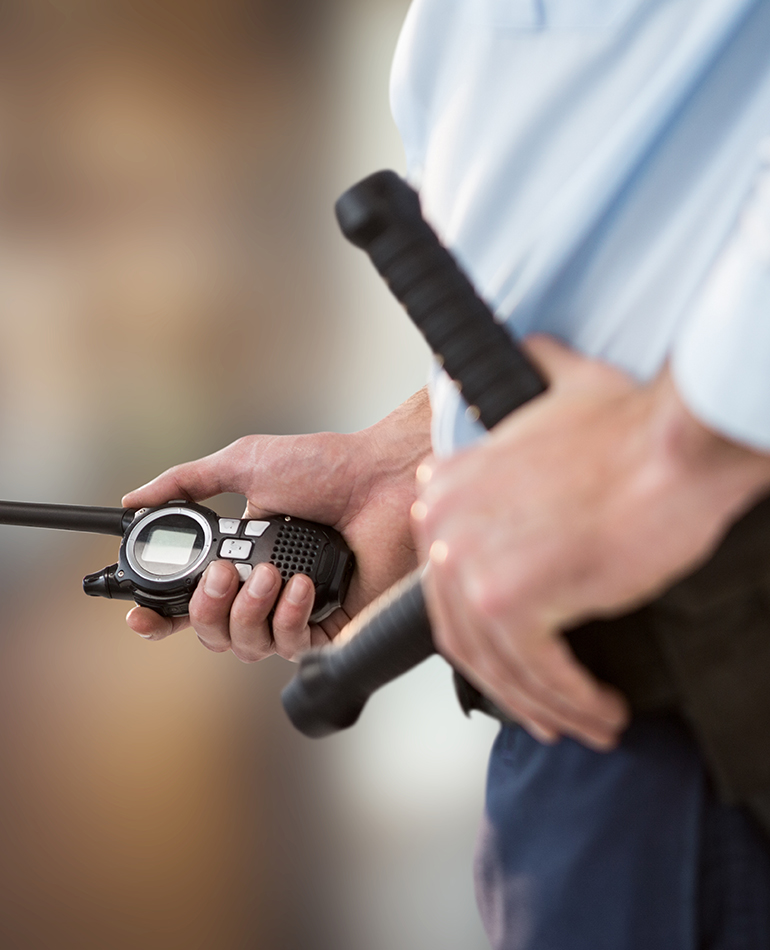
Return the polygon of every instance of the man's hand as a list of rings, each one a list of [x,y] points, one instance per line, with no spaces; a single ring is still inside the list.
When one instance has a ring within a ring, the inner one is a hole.
[[[356,568],[344,606],[319,625],[308,625],[315,593],[310,578],[296,574],[280,593],[280,573],[271,563],[257,566],[239,592],[235,566],[223,559],[210,564],[190,601],[190,616],[171,620],[141,606],[128,613],[127,624],[144,638],[158,640],[191,624],[203,644],[216,653],[231,649],[239,659],[249,663],[275,653],[290,659],[312,646],[325,644],[367,603],[417,564],[408,515],[415,496],[415,469],[430,450],[430,408],[424,389],[372,428],[350,435],[327,433],[299,436],[248,436],[212,455],[171,469],[148,484],[122,498],[125,507],[153,506],[178,497],[200,502],[224,491],[245,494],[248,503],[245,517],[254,518],[281,512],[329,525],[342,532],[356,556]]]
[[[413,508],[414,531],[421,550],[432,561],[424,585],[438,649],[490,698],[544,742],[565,734],[600,749],[613,746],[628,716],[620,694],[598,683],[574,658],[560,632],[592,617],[618,614],[650,598],[707,558],[727,528],[770,484],[770,458],[729,442],[703,427],[683,406],[667,370],[651,385],[642,386],[606,364],[579,356],[548,337],[531,338],[526,348],[550,381],[550,390],[498,425],[487,440],[447,461],[424,464],[417,473],[424,490]]]

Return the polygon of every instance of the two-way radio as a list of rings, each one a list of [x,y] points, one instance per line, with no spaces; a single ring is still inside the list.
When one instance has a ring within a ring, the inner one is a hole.
[[[206,567],[215,559],[227,559],[234,564],[242,584],[257,563],[274,563],[284,583],[298,572],[309,576],[317,589],[310,621],[319,622],[340,606],[346,594],[354,564],[354,557],[341,535],[331,528],[287,515],[277,515],[261,519],[222,518],[210,509],[182,499],[151,508],[131,509],[10,502],[0,501],[0,523],[114,535],[122,538],[117,562],[82,579],[86,595],[133,601],[166,616],[187,615],[190,599]]]

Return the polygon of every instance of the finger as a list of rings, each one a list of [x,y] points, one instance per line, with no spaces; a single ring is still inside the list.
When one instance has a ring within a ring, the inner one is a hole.
[[[224,560],[216,560],[209,565],[203,575],[190,601],[190,620],[201,642],[213,652],[224,652],[230,648],[229,619],[230,609],[237,593],[239,581],[237,572],[233,564]]]
[[[554,337],[546,334],[532,334],[522,341],[522,347],[548,381],[551,389],[556,388],[562,389],[566,386],[582,388],[586,384],[595,387],[597,379],[596,372],[598,364],[578,351],[567,346]],[[601,377],[603,384],[617,387],[619,391],[627,391],[629,387],[629,379],[623,372],[606,364],[602,364]],[[584,375],[589,367],[591,371],[589,376]]]
[[[175,498],[200,501],[224,492],[233,492],[245,494],[250,473],[248,466],[243,465],[243,451],[239,441],[203,458],[175,466],[139,488],[126,494],[122,500],[123,506],[132,508],[156,505]]]
[[[476,649],[472,652],[466,650],[452,658],[452,665],[457,669],[486,697],[496,704],[498,708],[523,727],[537,740],[546,744],[554,744],[566,731],[566,724],[561,716],[555,715],[526,692],[517,670],[504,667],[488,642],[480,640],[475,642]]]
[[[448,594],[470,604],[474,623],[488,621],[485,628],[501,654],[501,662],[510,669],[518,669],[521,681],[520,686],[534,699],[548,709],[551,715],[560,717],[569,727],[569,734],[590,735],[595,739],[616,736],[627,723],[628,711],[624,700],[618,692],[599,683],[588,670],[577,661],[558,630],[540,621],[533,621],[531,610],[520,608],[495,615],[488,614],[474,592],[468,576],[458,578],[448,585],[442,575],[446,572],[439,569],[436,573],[447,588]]]
[[[627,723],[627,710],[625,702],[619,693],[598,683],[572,656],[571,652],[561,641],[549,639],[555,634],[540,635],[534,647],[527,643],[524,647],[508,627],[500,631],[499,626],[491,632],[487,653],[492,656],[497,650],[497,664],[487,674],[489,686],[505,705],[523,693],[549,720],[558,724],[561,732],[595,748],[610,748],[616,743],[620,733]]]
[[[174,633],[186,628],[190,625],[189,617],[165,617],[150,608],[136,606],[127,613],[126,620],[129,627],[141,637],[148,640],[161,640]]]
[[[422,582],[434,628],[434,639],[440,652],[486,695],[494,701],[490,687],[501,676],[510,675],[510,671],[502,672],[499,660],[493,651],[490,657],[489,639],[480,628],[478,618],[472,619],[464,599],[455,595],[455,587],[443,592],[434,567],[426,573]],[[529,701],[513,679],[505,681],[508,688],[507,705],[501,707],[539,741],[546,743],[554,743],[561,734],[560,724],[534,702]]]
[[[242,518],[247,520],[250,519],[261,519],[273,516],[279,513],[274,509],[270,509],[259,506],[255,501],[248,499]],[[296,510],[292,509],[293,514],[296,514]]]
[[[312,624],[310,627],[310,644],[311,648],[322,647],[327,646],[333,642],[333,636],[328,633],[324,627],[318,624]]]
[[[454,660],[452,665],[488,699],[496,705],[504,714],[527,730],[534,738],[545,744],[553,744],[566,734],[565,725],[559,718],[551,716],[547,710],[528,696],[509,675],[507,671],[503,674],[490,655],[479,654],[468,667],[464,661]]]
[[[463,644],[459,649],[451,647],[453,665],[467,671],[468,678],[505,713],[521,724],[540,742],[553,742],[560,735],[569,736],[597,750],[604,750],[614,747],[618,738],[618,732],[601,721],[585,718],[578,712],[565,708],[550,696],[534,690],[529,672],[509,653],[499,652],[499,645],[488,631],[478,630],[472,642]]]
[[[263,563],[255,567],[235,599],[231,608],[229,625],[231,648],[236,657],[243,662],[256,662],[275,652],[273,639],[270,628],[269,615],[280,592],[281,582],[280,573],[274,565]]]
[[[574,706],[564,701],[556,689],[544,686],[533,674],[530,666],[538,667],[530,651],[524,653],[516,649],[518,640],[507,626],[503,630],[468,609],[466,598],[460,596],[460,586],[444,576],[439,566],[434,565],[425,580],[435,596],[441,627],[437,632],[444,651],[453,663],[471,671],[471,680],[502,709],[523,725],[540,741],[552,741],[560,734],[568,735],[596,749],[608,749],[616,743],[621,726],[625,723],[625,714],[619,721],[607,721],[588,712],[580,705]],[[581,677],[583,670],[575,663],[575,672]]]
[[[615,730],[623,729],[628,723],[628,707],[622,695],[616,690],[599,682],[577,661],[566,643],[559,637],[538,641],[536,649],[528,652],[524,665],[536,689],[567,712],[572,711],[582,718],[606,725]]]
[[[521,345],[527,355],[548,380],[558,380],[583,364],[584,358],[575,351],[559,341],[556,337],[545,334],[532,334],[521,340]]]
[[[328,642],[332,642],[337,636],[350,622],[352,618],[343,608],[338,608],[329,616],[325,618],[318,624],[312,625],[311,630],[311,646],[323,645]]]
[[[297,573],[288,583],[276,607],[272,622],[273,636],[276,652],[281,656],[290,660],[311,647],[311,635],[308,623],[315,595],[314,585],[310,578]]]
[[[493,667],[478,665],[485,682],[485,692],[502,710],[526,708],[537,723],[549,723],[562,735],[568,736],[597,751],[605,751],[615,747],[620,736],[620,729],[564,708],[558,701],[535,693],[527,683],[528,672],[521,669],[516,674],[511,672],[511,668],[498,665]]]

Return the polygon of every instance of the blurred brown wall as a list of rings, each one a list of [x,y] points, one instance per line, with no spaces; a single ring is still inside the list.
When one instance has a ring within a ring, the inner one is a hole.
[[[0,420],[2,497],[116,504],[122,492],[176,461],[206,453],[246,431],[299,429],[315,422],[304,408],[323,371],[312,365],[324,330],[296,302],[325,295],[303,230],[303,210],[323,148],[325,21],[336,15],[330,3],[217,2],[25,3],[4,5],[0,41]],[[278,711],[277,690],[286,673],[279,663],[261,670],[240,668],[233,658],[205,654],[189,635],[152,649],[125,630],[120,605],[84,600],[78,577],[114,559],[114,543],[9,529],[0,536],[3,600],[0,751],[4,774],[0,795],[4,845],[0,854],[0,945],[5,948],[308,947],[308,928],[325,945],[323,902],[305,898],[319,883],[313,879],[312,771],[292,780],[291,742]],[[287,848],[287,809],[296,809],[296,849]]]

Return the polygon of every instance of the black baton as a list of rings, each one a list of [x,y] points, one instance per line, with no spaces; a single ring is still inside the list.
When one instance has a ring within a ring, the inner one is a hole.
[[[471,283],[422,216],[418,194],[392,170],[371,175],[343,194],[335,205],[337,219],[346,238],[367,252],[372,262],[423,335],[448,375],[458,384],[471,412],[488,430],[521,405],[545,391],[546,382],[477,294]],[[422,567],[387,591],[356,618],[338,636],[331,646],[309,651],[301,658],[297,675],[282,692],[283,705],[294,726],[309,737],[322,737],[355,724],[370,694],[428,658],[435,651],[420,581]]]

